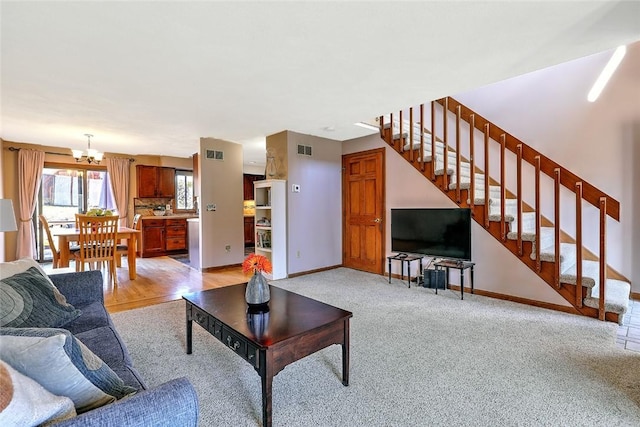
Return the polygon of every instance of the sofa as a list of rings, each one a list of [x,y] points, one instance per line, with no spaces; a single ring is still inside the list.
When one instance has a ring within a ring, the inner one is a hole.
[[[99,389],[100,399],[82,407],[72,416],[62,417],[62,421],[56,420],[46,425],[63,426],[196,426],[198,421],[198,401],[194,388],[186,378],[179,378],[149,389],[133,365],[125,345],[118,333],[104,305],[102,284],[104,279],[99,271],[82,272],[49,275],[48,279],[66,299],[67,311],[72,320],[58,328],[19,328],[7,327],[7,316],[4,308],[4,326],[0,330],[1,345],[0,360],[13,374],[29,377],[28,372],[14,372],[24,370],[18,352],[11,353],[13,339],[50,341],[54,339],[62,343],[68,354],[81,353],[88,367],[93,364],[95,372],[87,372],[86,376],[105,371],[109,377],[110,385],[116,392],[106,396]],[[18,419],[6,414],[2,419],[3,411],[0,405],[0,423]],[[57,356],[47,356],[43,363],[57,364]],[[11,280],[4,278],[0,282],[4,287],[0,291],[6,291]],[[63,397],[71,404],[75,404],[75,409],[82,405],[75,400],[71,402],[68,397]],[[40,281],[37,271],[31,267],[30,272]],[[57,366],[47,366],[46,371],[56,371]],[[6,309],[6,292],[2,292],[3,304]],[[44,389],[50,389],[40,381]],[[34,408],[31,412],[38,412],[39,408]],[[30,335],[26,339],[21,335]],[[81,366],[81,371],[87,367]],[[15,425],[24,425],[20,422]],[[68,380],[62,382],[75,382]]]

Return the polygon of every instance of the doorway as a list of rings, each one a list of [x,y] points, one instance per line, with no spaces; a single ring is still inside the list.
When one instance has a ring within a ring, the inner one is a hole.
[[[385,148],[343,155],[343,207],[344,211],[343,226],[343,266],[377,274],[384,274],[385,226],[385,184],[384,180],[385,162]]]
[[[60,165],[45,165],[43,170],[36,211],[34,215],[34,223],[38,224],[36,233],[37,245],[37,259],[41,262],[52,261],[52,255],[49,241],[38,218],[40,214],[47,218],[50,228],[68,228],[75,227],[75,214],[85,212],[89,209],[96,207],[115,210],[116,206],[106,168],[98,166],[80,167],[67,167]]]

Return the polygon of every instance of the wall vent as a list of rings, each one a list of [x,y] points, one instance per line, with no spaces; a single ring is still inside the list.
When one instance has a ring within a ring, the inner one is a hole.
[[[312,156],[312,148],[311,146],[299,145],[301,144],[297,145],[297,154],[302,155],[308,156]]]
[[[224,153],[223,151],[211,150],[206,150],[206,158],[212,160],[219,160],[223,161],[224,159]]]

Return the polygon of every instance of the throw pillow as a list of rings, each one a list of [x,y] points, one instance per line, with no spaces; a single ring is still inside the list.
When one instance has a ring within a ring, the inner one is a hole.
[[[0,263],[0,279],[14,275],[25,271],[32,267],[36,267],[44,277],[46,273],[42,268],[39,263],[32,258],[28,257],[25,257],[18,260],[9,262],[4,262]]]
[[[56,396],[50,393],[34,380],[21,374],[4,362],[0,361],[0,425],[7,426],[40,426],[73,418],[76,414],[73,402],[67,397]]]
[[[78,413],[84,412],[114,401],[130,394],[136,393],[136,389],[126,386],[113,370],[67,330],[51,328],[0,328],[0,358],[11,365],[14,369],[36,381],[53,394],[71,398]]]
[[[66,298],[58,290],[39,263],[32,258],[28,257],[25,257],[18,260],[9,262],[0,263],[0,280],[28,270],[32,267],[35,267],[41,274],[41,275],[47,279],[54,291],[57,300],[61,302],[61,304],[66,304]]]
[[[0,327],[59,327],[77,318],[82,313],[64,300],[57,299],[55,288],[34,266],[25,271],[0,280]]]

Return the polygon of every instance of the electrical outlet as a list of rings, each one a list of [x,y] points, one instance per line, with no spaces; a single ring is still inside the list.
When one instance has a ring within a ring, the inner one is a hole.
[[[225,247],[225,251],[228,253],[232,252],[231,251],[231,245],[226,245]]]

